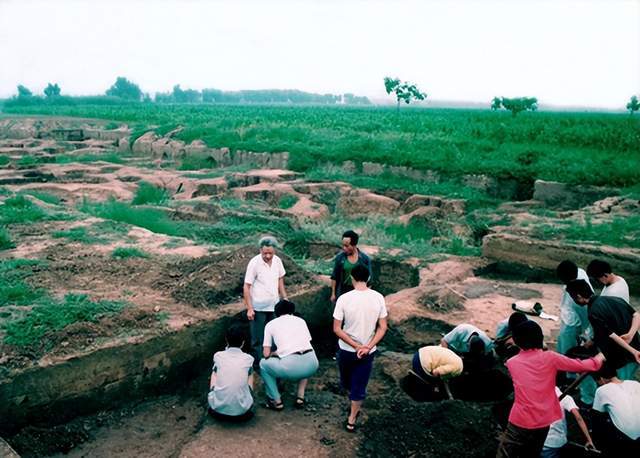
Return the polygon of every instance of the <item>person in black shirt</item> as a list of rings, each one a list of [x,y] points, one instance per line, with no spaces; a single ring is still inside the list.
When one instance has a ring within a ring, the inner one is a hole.
[[[339,296],[354,289],[351,280],[351,270],[357,265],[363,265],[369,272],[369,279],[366,284],[370,284],[372,271],[370,258],[362,251],[357,246],[359,238],[358,234],[352,230],[347,230],[342,236],[342,251],[334,258],[334,268],[331,277],[331,284],[332,288],[331,301],[334,304]]]
[[[640,362],[640,337],[637,332],[640,327],[640,313],[636,312],[626,301],[617,297],[601,296],[595,295],[586,281],[582,280],[575,280],[567,284],[567,291],[576,303],[583,306],[588,304],[588,317],[593,329],[595,344],[604,354],[609,364],[618,369],[618,377],[625,379],[633,379]]]

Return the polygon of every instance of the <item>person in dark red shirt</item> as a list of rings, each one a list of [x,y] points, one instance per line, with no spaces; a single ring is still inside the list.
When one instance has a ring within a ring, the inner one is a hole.
[[[520,458],[539,457],[551,424],[562,417],[562,410],[555,389],[557,371],[588,372],[599,370],[605,357],[601,354],[585,360],[572,359],[555,352],[543,350],[543,331],[536,322],[529,320],[515,327],[512,331],[514,342],[522,350],[505,363],[513,380],[515,399],[510,413],[507,427],[502,436],[497,453],[497,458],[516,457]]]

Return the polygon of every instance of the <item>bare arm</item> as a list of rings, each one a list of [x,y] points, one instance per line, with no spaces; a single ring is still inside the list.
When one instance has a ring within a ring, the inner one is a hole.
[[[264,346],[263,349],[263,356],[265,359],[270,357],[271,355],[271,347],[269,346]]]
[[[331,296],[330,298],[331,302],[335,302],[336,300],[336,282],[333,278],[331,281]]]
[[[253,389],[254,385],[254,376],[253,371],[252,373],[248,375],[248,379],[247,382],[250,388]]]
[[[633,315],[632,322],[631,326],[628,332],[620,336],[622,339],[628,343],[630,343],[635,335],[640,329],[640,313],[636,311]]]
[[[614,333],[611,333],[609,336],[615,343],[624,349],[632,354],[636,361],[640,364],[640,351],[632,347],[621,337]]]
[[[447,342],[443,337],[440,342],[440,346],[445,348],[449,348],[449,346]]]
[[[282,277],[280,277],[278,281],[278,287],[279,295],[281,299],[288,299],[288,297],[286,293],[284,282],[284,276]]]
[[[593,442],[586,424],[578,409],[572,409],[571,412],[574,416],[586,440],[586,444],[588,447],[595,448]]]
[[[362,345],[351,338],[342,328],[342,320],[334,319],[333,324],[333,330],[337,337],[342,340],[349,345],[353,347],[357,351]]]
[[[250,291],[252,285],[248,283],[244,283],[243,290],[243,295],[244,301],[247,311],[247,317],[249,320],[253,320],[255,316],[255,312],[251,300],[251,296]]]
[[[214,388],[215,387],[216,379],[216,372],[212,372],[210,380],[210,390]]]

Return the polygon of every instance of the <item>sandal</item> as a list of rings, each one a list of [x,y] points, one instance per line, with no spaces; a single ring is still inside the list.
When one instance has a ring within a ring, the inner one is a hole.
[[[302,409],[305,407],[306,403],[305,404],[305,399],[300,397],[297,397],[294,403],[294,407],[297,409]]]
[[[269,398],[268,397],[264,406],[268,409],[276,411],[282,411],[284,408],[282,401],[281,401],[277,403],[273,400]]]
[[[350,423],[349,421],[349,417],[347,417],[347,419],[345,422],[345,430],[350,433],[355,433],[357,428],[357,424],[354,422],[355,423]],[[356,416],[356,422],[360,413],[359,411],[358,414]]]

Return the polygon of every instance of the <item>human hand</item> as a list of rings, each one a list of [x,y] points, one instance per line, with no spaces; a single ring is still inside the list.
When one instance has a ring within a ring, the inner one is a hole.
[[[598,360],[602,363],[603,363],[607,360],[602,352],[600,352],[593,357]]]
[[[367,356],[371,350],[369,347],[363,345],[363,346],[358,347],[356,351],[357,358],[361,359],[362,358],[365,356]]]
[[[634,356],[637,363],[640,364],[640,351],[635,351]]]
[[[582,345],[585,348],[591,348],[594,344],[593,340],[589,339],[587,341],[586,339]]]
[[[255,317],[255,312],[253,308],[248,308],[247,311],[247,318],[249,321],[253,321]]]
[[[591,440],[588,440],[585,444],[585,448],[588,450],[596,450],[596,448],[594,444]]]
[[[333,294],[330,296],[330,300],[332,304],[335,304],[336,300],[336,298],[335,294]]]

